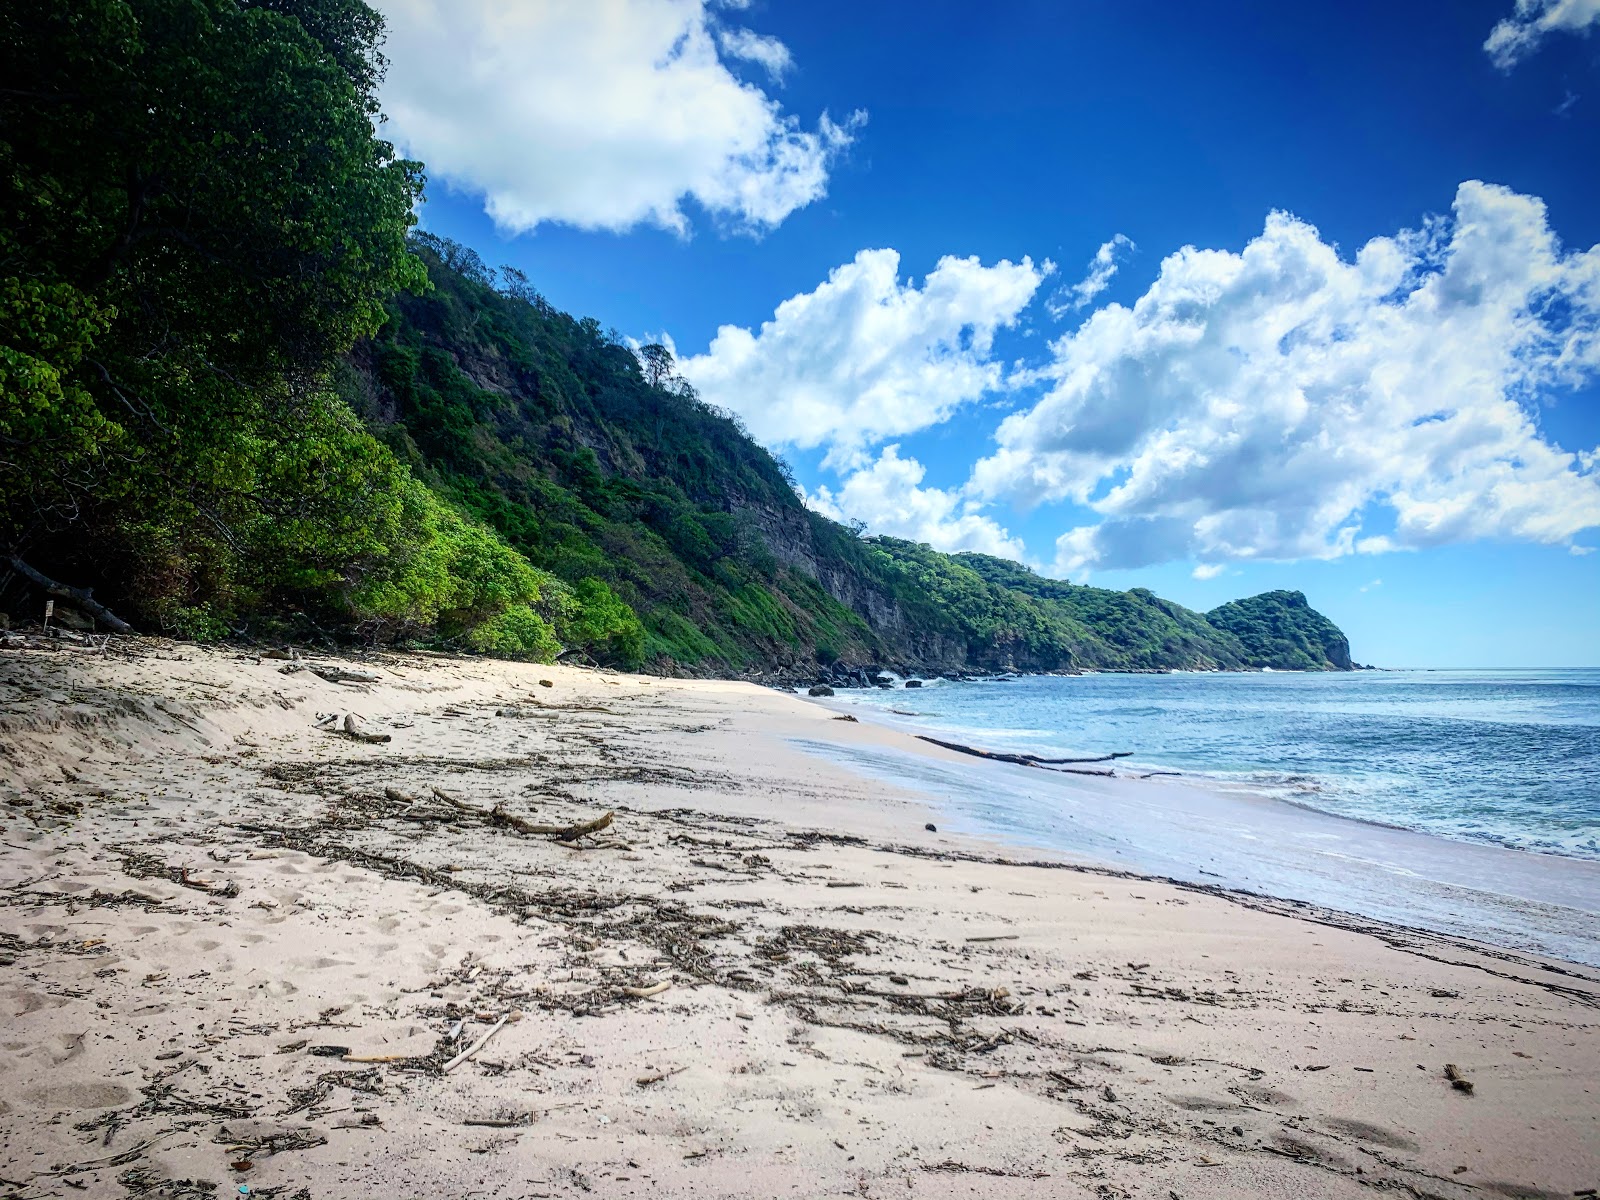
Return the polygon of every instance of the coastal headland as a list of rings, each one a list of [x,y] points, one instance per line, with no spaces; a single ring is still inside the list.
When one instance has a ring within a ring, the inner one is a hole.
[[[929,799],[798,748],[800,741],[953,757],[951,751],[766,688],[422,654],[290,659],[130,637],[106,646],[0,651],[0,1071],[0,1196],[400,1196],[1355,1197],[1572,1197],[1600,1185],[1600,972],[1297,904],[1140,875],[944,831]]]

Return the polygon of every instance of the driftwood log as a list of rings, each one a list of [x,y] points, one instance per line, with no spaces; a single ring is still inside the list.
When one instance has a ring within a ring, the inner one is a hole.
[[[614,812],[610,811],[589,821],[560,825],[535,823],[506,811],[499,805],[487,811],[469,805],[442,789],[435,787],[431,791],[440,799],[461,811],[473,815],[494,825],[512,829],[525,835],[554,837],[558,841],[573,841],[580,837],[597,832],[610,826],[614,819]]]
[[[1066,773],[1102,776],[1113,776],[1114,772],[1110,770],[1077,770],[1056,765],[1065,764],[1107,762],[1130,756],[1132,752],[1115,752],[1101,756],[1068,758],[1049,758],[1023,753],[1015,754],[989,751],[924,735],[917,735],[919,739],[952,751],[994,761],[1029,767],[1055,770]]]
[[[79,588],[60,583],[44,575],[14,554],[8,556],[9,563],[16,572],[52,597],[69,601],[115,632],[129,634],[136,632],[131,626],[93,598],[92,588]]]
[[[391,735],[372,733],[362,729],[353,713],[346,713],[343,722],[343,734],[355,740],[371,744],[387,743],[391,741]]]

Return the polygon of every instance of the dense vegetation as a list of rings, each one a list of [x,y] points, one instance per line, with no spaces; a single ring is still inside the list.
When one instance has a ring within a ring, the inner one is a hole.
[[[1206,615],[1210,623],[1235,635],[1245,647],[1252,663],[1290,669],[1323,669],[1330,667],[1347,670],[1353,667],[1347,638],[1327,617],[1311,608],[1301,592],[1280,590],[1226,603]]]
[[[17,0],[0,14],[0,546],[17,570],[0,584],[16,600],[43,574],[85,584],[139,627],[191,636],[299,636],[440,644],[537,659],[577,650],[604,662],[669,670],[812,673],[821,665],[887,663],[922,669],[1348,666],[1342,635],[1291,592],[1235,603],[1205,618],[1141,589],[1121,593],[1044,579],[1011,562],[855,534],[804,509],[786,467],[678,378],[665,348],[631,349],[596,323],[555,311],[516,270],[491,271],[470,249],[411,231],[423,173],[374,134],[382,20],[360,0]]]

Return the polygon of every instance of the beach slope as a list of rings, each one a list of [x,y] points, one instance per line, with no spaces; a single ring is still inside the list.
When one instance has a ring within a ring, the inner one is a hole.
[[[913,742],[793,697],[743,684],[655,679],[425,655],[286,661],[131,638],[108,649],[0,650],[0,1197],[233,1194],[303,1198],[385,1196],[1243,1196],[1571,1196],[1600,1183],[1600,984],[1594,971],[1279,902],[1140,877],[929,830],[940,816],[913,792],[866,779],[793,743]]]

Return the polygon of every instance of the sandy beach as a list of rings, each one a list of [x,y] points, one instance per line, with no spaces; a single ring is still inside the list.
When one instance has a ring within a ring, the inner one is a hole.
[[[292,661],[130,638],[103,651],[0,650],[0,1071],[0,1196],[282,1197],[854,1196],[1341,1197],[1384,1191],[1419,1197],[1573,1197],[1600,1186],[1600,971],[1313,908],[1157,879],[944,832],[928,798],[798,748],[801,742],[944,757],[946,750],[760,687],[422,655]]]

